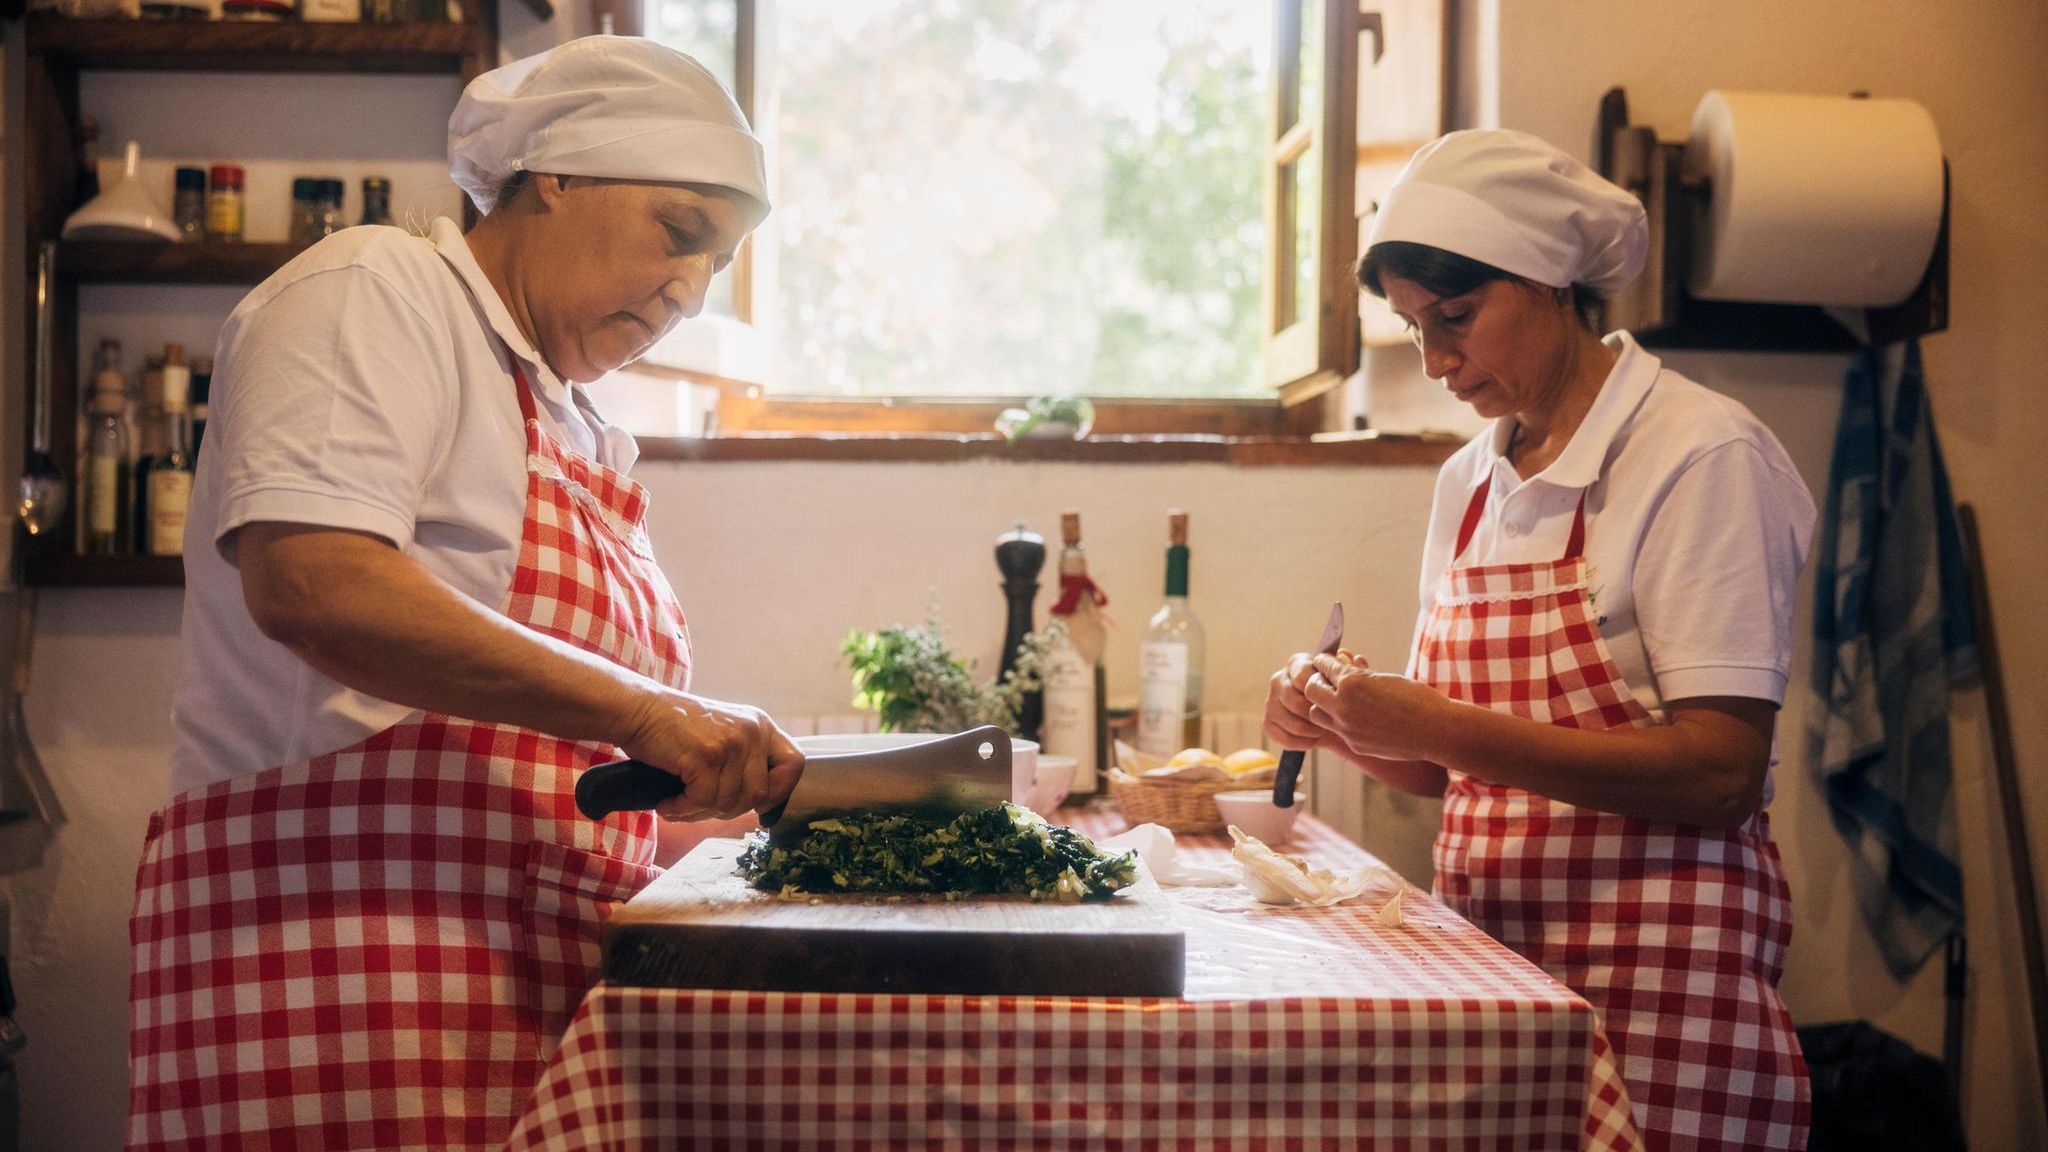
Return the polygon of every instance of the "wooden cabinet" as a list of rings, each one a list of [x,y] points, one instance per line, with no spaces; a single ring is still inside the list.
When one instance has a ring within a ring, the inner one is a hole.
[[[84,283],[255,285],[288,261],[298,249],[288,244],[131,244],[57,240],[75,198],[74,142],[80,114],[80,73],[87,70],[283,73],[452,74],[466,81],[496,64],[496,0],[463,0],[464,22],[440,24],[322,24],[221,22],[77,21],[39,15],[26,19],[23,251],[31,283],[26,298],[34,307],[37,254],[44,242],[57,241],[48,357],[51,453],[74,487],[65,525],[49,535],[23,543],[26,579],[38,585],[181,585],[182,565],[176,558],[78,556],[73,551],[79,469],[73,429],[86,366],[79,362],[79,286]],[[24,363],[37,364],[36,327],[30,323]],[[17,424],[26,440],[34,421],[24,418]]]

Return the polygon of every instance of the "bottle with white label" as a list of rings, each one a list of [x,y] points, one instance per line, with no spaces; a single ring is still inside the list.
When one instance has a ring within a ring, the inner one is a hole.
[[[1100,610],[1108,600],[1090,578],[1082,545],[1079,512],[1062,512],[1062,550],[1059,560],[1059,597],[1049,615],[1065,624],[1061,642],[1047,655],[1044,676],[1044,713],[1040,739],[1045,753],[1075,758],[1068,796],[1085,797],[1097,793],[1105,767],[1105,674],[1102,657],[1106,639],[1105,622]]]
[[[1199,744],[1205,648],[1203,628],[1189,607],[1189,560],[1186,513],[1176,509],[1169,513],[1169,546],[1167,550],[1165,603],[1151,619],[1140,649],[1140,691],[1137,736],[1139,750],[1157,756],[1169,756],[1182,749]]]
[[[138,471],[136,486],[147,516],[141,546],[148,555],[180,556],[194,473],[189,412],[190,378],[182,345],[174,343],[167,346],[159,397],[162,431],[159,452],[149,461],[148,471]]]
[[[153,461],[145,479],[149,519],[146,549],[149,554],[160,556],[181,556],[194,473],[188,446],[189,434],[188,414],[181,406],[164,412],[166,450]]]

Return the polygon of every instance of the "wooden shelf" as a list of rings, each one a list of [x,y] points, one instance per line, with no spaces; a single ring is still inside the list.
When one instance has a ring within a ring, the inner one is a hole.
[[[82,556],[66,551],[39,552],[31,548],[27,556],[26,581],[32,585],[47,587],[104,587],[129,586],[181,587],[184,582],[182,558],[151,556]]]
[[[37,15],[27,20],[27,51],[50,61],[79,69],[256,72],[460,73],[467,57],[475,57],[488,31],[472,24],[434,23],[366,24],[355,23],[169,22],[126,20],[79,20]]]
[[[89,365],[79,363],[80,287],[87,284],[253,285],[267,278],[303,250],[292,244],[140,243],[59,240],[58,236],[77,199],[73,182],[83,73],[108,70],[291,75],[305,73],[444,76],[466,81],[497,65],[498,5],[495,0],[461,0],[462,23],[360,24],[71,20],[46,13],[34,13],[5,32],[21,38],[26,51],[19,83],[23,92],[20,239],[26,245],[28,301],[38,300],[35,255],[45,241],[56,240],[56,273],[47,298],[48,420],[59,433],[49,448],[57,466],[76,479],[78,447],[71,434]],[[51,538],[25,542],[22,551],[27,583],[60,587],[179,587],[184,581],[179,557],[80,557],[70,551],[77,513],[75,505]],[[25,405],[0,414],[0,424],[28,430],[33,421]],[[39,327],[32,316],[21,359],[36,364]],[[274,79],[250,83],[241,99],[259,107]],[[14,0],[0,0],[0,10],[20,11]]]
[[[57,263],[59,275],[80,284],[176,284],[253,285],[261,282],[305,249],[300,245],[280,243],[171,243],[100,241],[65,241],[58,244]]]

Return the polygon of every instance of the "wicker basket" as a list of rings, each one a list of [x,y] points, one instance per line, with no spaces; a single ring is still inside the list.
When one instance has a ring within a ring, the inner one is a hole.
[[[1174,832],[1186,834],[1223,832],[1225,823],[1214,802],[1214,796],[1221,792],[1269,790],[1273,787],[1270,774],[1262,781],[1222,780],[1192,782],[1166,777],[1138,777],[1112,767],[1107,774],[1109,791],[1129,825],[1156,823]]]

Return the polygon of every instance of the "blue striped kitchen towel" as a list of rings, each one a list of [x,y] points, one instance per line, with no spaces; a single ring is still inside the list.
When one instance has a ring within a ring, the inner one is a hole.
[[[1892,972],[1903,980],[1962,925],[1963,903],[1952,792],[1948,715],[1950,686],[1976,674],[1976,651],[1967,580],[1953,503],[1937,442],[1917,342],[1862,352],[1848,372],[1816,557],[1813,667],[1815,767],[1837,828],[1851,844],[1857,900]]]

